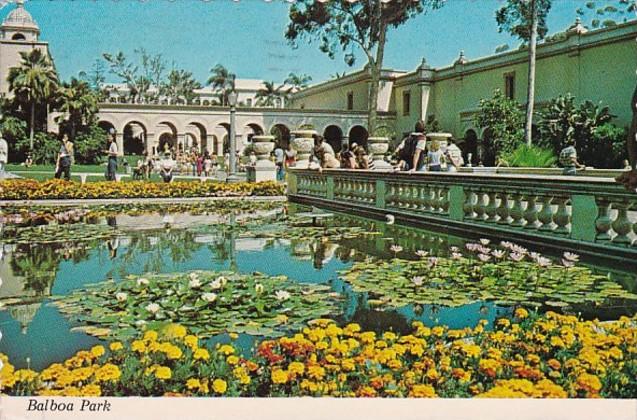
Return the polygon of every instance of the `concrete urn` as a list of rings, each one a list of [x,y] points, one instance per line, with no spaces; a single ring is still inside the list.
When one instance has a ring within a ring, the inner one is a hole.
[[[252,139],[253,148],[254,152],[257,157],[257,161],[255,165],[247,168],[247,180],[251,182],[272,181],[276,180],[276,166],[270,159],[270,154],[274,148],[274,137],[262,135],[263,136],[253,136]]]
[[[314,140],[312,136],[316,134],[316,131],[310,130],[299,130],[291,132],[292,137],[291,144],[292,148],[296,153],[296,161],[295,168],[307,169],[309,165],[309,158],[312,152],[314,145]]]
[[[368,152],[372,157],[374,165],[375,170],[391,169],[391,164],[385,161],[384,158],[389,150],[389,146],[390,140],[385,137],[369,137],[367,143],[368,141]]]
[[[426,136],[428,142],[435,141],[437,141],[440,145],[441,149],[444,151],[448,145],[449,139],[453,137],[451,133],[439,132],[435,132],[433,133],[427,133]]]

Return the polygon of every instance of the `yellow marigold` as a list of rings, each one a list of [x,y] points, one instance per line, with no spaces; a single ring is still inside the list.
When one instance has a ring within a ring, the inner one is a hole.
[[[186,388],[190,390],[198,389],[201,387],[201,383],[199,379],[195,378],[191,378],[187,380],[186,384]]]
[[[159,366],[154,372],[154,374],[157,379],[164,380],[170,379],[172,376],[172,372],[170,368],[165,366]]]
[[[432,398],[437,396],[434,388],[431,385],[420,384],[414,385],[411,389],[409,393],[409,397],[424,398]]]
[[[414,345],[416,346],[412,346],[409,350],[410,354],[415,355],[413,356],[421,357],[424,353],[424,348],[420,345]]]
[[[342,335],[343,331],[340,327],[333,323],[330,323],[325,330],[326,335],[329,337],[334,337]]]
[[[561,338],[557,336],[552,336],[550,342],[551,346],[560,348],[564,348],[565,347],[565,343],[564,342]]]
[[[235,356],[236,355],[232,355],[227,357],[226,362],[230,365],[237,365],[239,362],[239,357]]]
[[[196,336],[192,335],[186,335],[188,336],[184,337],[184,343],[189,347],[192,349],[193,349],[198,347],[198,339]]]
[[[285,371],[279,368],[272,370],[271,375],[271,379],[274,384],[285,384],[288,380],[288,373]]]
[[[454,368],[452,371],[452,376],[457,379],[461,382],[469,382],[471,379],[471,372],[465,370],[461,368]]]
[[[34,380],[37,376],[37,374],[35,371],[28,369],[20,369],[15,371],[13,375],[15,380],[15,382],[30,382]],[[0,380],[2,379],[1,377]]]
[[[210,356],[208,351],[206,349],[202,348],[198,348],[194,351],[193,358],[196,360],[209,360]]]
[[[105,352],[105,350],[103,346],[99,345],[92,347],[90,351],[92,356],[97,358],[98,357],[102,356]]]
[[[305,367],[303,363],[299,362],[291,362],[288,367],[288,371],[295,374],[301,375],[305,372]]]
[[[218,350],[219,352],[220,353],[226,356],[233,354],[235,351],[234,347],[230,346],[232,345],[225,344],[221,346],[220,346]]]
[[[181,358],[182,354],[182,350],[178,347],[169,343],[164,343],[161,347],[161,351],[165,354],[168,359],[172,360],[176,360]]]
[[[356,366],[355,362],[353,359],[349,358],[348,359],[344,359],[341,361],[341,365],[344,371],[354,371]]]
[[[497,372],[500,367],[500,363],[496,360],[492,359],[481,359],[479,362],[479,370],[488,376],[492,377],[492,378],[496,376]]]
[[[310,378],[317,379],[322,379],[325,375],[325,369],[320,366],[314,365],[308,368],[308,375]]]
[[[109,381],[118,380],[121,376],[121,372],[118,366],[108,363],[98,369],[95,373],[95,377],[97,381]]]
[[[547,365],[553,369],[555,370],[559,370],[561,367],[561,363],[556,359],[552,358],[547,361]]]
[[[436,326],[431,329],[431,333],[435,336],[441,337],[444,333],[444,328],[440,326]]]
[[[393,370],[397,370],[401,368],[402,366],[402,365],[401,361],[396,359],[391,359],[387,364],[388,367]]]
[[[229,337],[233,340],[236,340],[238,338],[238,334],[236,333],[229,333]]]
[[[156,341],[158,337],[158,333],[155,331],[151,331],[148,331],[144,334],[143,339],[147,341]]]
[[[143,353],[147,351],[146,345],[143,341],[139,340],[136,340],[132,342],[131,347],[132,351],[138,352],[139,353]]]
[[[502,318],[497,320],[496,325],[501,326],[501,327],[506,328],[510,326],[510,322],[509,320],[505,318]]]
[[[215,392],[219,394],[223,394],[226,392],[227,388],[227,384],[225,380],[221,379],[215,379],[213,382],[213,387],[212,387]]]
[[[425,375],[429,380],[434,381],[439,377],[438,371],[434,368],[433,367],[429,369],[428,369]]]
[[[481,348],[479,346],[471,344],[467,344],[463,346],[462,345],[462,350],[467,356],[471,357],[475,357],[479,356],[481,352]]]
[[[329,346],[329,344],[327,342],[323,341],[318,341],[320,342],[316,343],[316,346],[315,346],[317,350],[326,350]]]
[[[117,341],[109,344],[109,349],[112,351],[118,351],[123,349],[123,345],[121,342],[117,342]]]
[[[517,308],[514,313],[515,317],[519,319],[523,319],[528,317],[529,314],[527,310],[523,308]]]
[[[162,329],[162,334],[165,338],[169,339],[178,338],[184,338],[187,334],[187,330],[184,326],[177,324],[170,324]]]
[[[79,390],[79,392],[81,396],[90,397],[97,397],[101,396],[101,387],[98,385],[94,384],[90,384],[83,387]]]
[[[366,344],[374,343],[376,335],[375,332],[371,331],[366,331],[368,332],[361,333],[360,336],[360,341]]]
[[[353,323],[351,323],[346,326],[343,329],[344,334],[350,336],[361,331],[361,328],[359,324]]]
[[[396,338],[396,334],[390,331],[386,331],[382,336],[383,340],[388,341],[394,341]]]
[[[580,389],[592,394],[597,394],[601,390],[602,386],[600,379],[595,375],[584,373],[577,377],[576,381],[576,385],[577,389]]]

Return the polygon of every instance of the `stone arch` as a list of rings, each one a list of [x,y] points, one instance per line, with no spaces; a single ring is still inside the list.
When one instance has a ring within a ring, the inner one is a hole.
[[[208,130],[206,129],[206,125],[201,122],[197,121],[190,121],[186,127],[188,128],[192,127],[196,133],[196,138],[197,148],[199,152],[203,153],[207,148],[207,140]]]
[[[230,148],[229,139],[230,128],[230,124],[225,122],[221,122],[216,125],[216,129],[219,135],[218,138],[218,143],[217,143],[220,147],[217,148],[217,153],[224,155],[229,152]]]
[[[118,132],[115,124],[111,121],[107,119],[99,119],[97,125],[108,134],[109,134],[112,129],[114,132]]]
[[[165,153],[171,150],[173,153],[177,152],[179,148],[177,136],[178,135],[177,126],[166,120],[162,120],[156,124],[156,128],[158,137],[158,149],[161,153]]]
[[[339,152],[342,146],[343,132],[339,126],[335,125],[328,125],[323,132],[323,136],[325,140],[331,145],[335,152]]]
[[[11,39],[14,41],[24,41],[26,40],[26,36],[24,34],[20,33],[15,33],[12,37]]]
[[[465,159],[467,163],[476,164],[478,159],[478,136],[477,132],[472,128],[470,128],[465,131],[462,145],[462,149]],[[471,154],[471,159],[469,159],[469,154]]]
[[[270,128],[269,133],[275,137],[275,143],[283,148],[287,148],[289,146],[291,137],[290,130],[288,126],[284,124],[280,123],[276,123]]]
[[[251,142],[252,137],[256,135],[263,135],[265,132],[261,125],[253,122],[245,124],[244,129],[245,137],[245,143],[247,143]]]
[[[368,132],[366,128],[361,125],[355,125],[350,128],[348,136],[349,138],[349,144],[356,143],[360,146],[367,147]]]
[[[123,125],[122,131],[123,141],[123,151],[125,155],[142,155],[146,149],[148,129],[142,122],[136,120],[132,120]]]

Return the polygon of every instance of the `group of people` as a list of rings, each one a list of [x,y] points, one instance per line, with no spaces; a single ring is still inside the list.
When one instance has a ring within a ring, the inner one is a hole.
[[[415,131],[408,136],[404,138],[397,148],[395,154],[398,162],[395,167],[396,170],[407,171],[428,171],[439,172],[445,170],[449,172],[455,172],[460,167],[464,165],[464,160],[460,149],[451,138],[447,144],[442,144],[436,140],[432,141],[428,145],[425,133],[425,125],[423,121],[418,121],[415,126]]]
[[[71,167],[74,162],[74,145],[70,140],[68,135],[66,132],[61,134],[60,139],[60,148],[57,154],[54,178],[59,179],[63,177],[66,181],[70,180],[71,171]],[[107,180],[115,181],[118,161],[117,161],[119,153],[114,132],[110,132],[108,139],[108,148],[102,152],[106,154],[108,161],[105,176]],[[27,156],[30,165],[31,156]]]
[[[334,149],[321,135],[313,135],[314,145],[313,153],[310,157],[309,169],[334,169],[338,168],[349,169],[374,169],[372,158],[363,147],[355,143],[348,145],[343,145],[339,152],[335,153]]]

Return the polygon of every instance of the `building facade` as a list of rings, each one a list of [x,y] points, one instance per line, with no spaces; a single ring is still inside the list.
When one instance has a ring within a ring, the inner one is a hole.
[[[484,134],[474,123],[480,100],[492,97],[496,88],[511,98],[525,105],[528,79],[528,52],[526,48],[519,49],[473,60],[467,59],[463,51],[452,65],[436,69],[429,66],[424,59],[416,70],[409,72],[386,70],[382,72],[378,109],[394,116],[387,124],[397,140],[412,130],[416,121],[437,121],[441,130],[451,132],[456,139],[466,139],[468,148],[475,148],[475,144]],[[538,44],[536,79],[536,107],[540,108],[553,98],[570,93],[580,102],[588,100],[610,107],[611,112],[617,117],[614,123],[619,126],[628,126],[632,117],[630,101],[636,82],[635,71],[637,67],[637,21],[632,21],[609,28],[589,31],[579,21],[552,41]],[[288,103],[288,107],[299,109],[366,110],[368,106],[368,91],[371,78],[366,68],[341,78],[312,86],[293,95]]]
[[[7,79],[10,68],[19,66],[21,61],[20,52],[29,52],[35,49],[40,49],[50,58],[48,43],[39,40],[40,30],[36,22],[24,7],[24,0],[16,0],[16,6],[7,16],[0,27],[0,95],[4,96],[9,95],[9,86]]]

